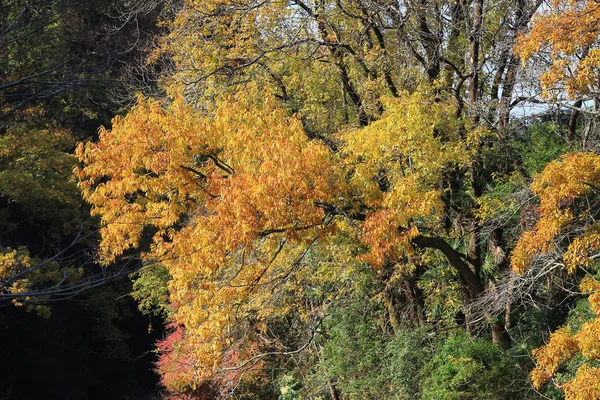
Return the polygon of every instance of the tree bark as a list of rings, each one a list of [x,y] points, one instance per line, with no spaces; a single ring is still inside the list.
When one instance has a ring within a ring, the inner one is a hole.
[[[475,274],[464,260],[465,256],[458,252],[453,248],[443,239],[439,237],[421,235],[414,238],[412,242],[416,245],[423,248],[432,248],[440,250],[446,257],[451,266],[455,268],[462,280],[465,284],[467,289],[467,297],[474,298],[484,292],[484,288],[479,277]],[[502,349],[506,350],[511,347],[511,340],[503,325],[493,321],[493,317],[486,316],[491,328],[493,342],[498,344]]]
[[[577,125],[577,120],[579,113],[578,109],[582,107],[583,101],[578,99],[573,105],[574,108],[572,109],[569,121],[568,128],[568,135],[567,137],[568,145],[571,146],[573,145],[573,141],[575,137],[576,133]]]
[[[480,118],[477,106],[479,87],[479,73],[480,43],[482,34],[483,20],[483,0],[476,0],[474,5],[473,16],[472,29],[469,36],[470,48],[470,68],[469,91],[469,98],[470,116],[473,123],[477,124]]]
[[[336,386],[335,382],[330,378],[328,380],[328,384],[332,400],[342,400],[341,394],[340,393]]]

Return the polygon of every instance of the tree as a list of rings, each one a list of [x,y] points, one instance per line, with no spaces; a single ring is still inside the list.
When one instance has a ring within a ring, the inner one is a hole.
[[[159,102],[142,100],[125,118],[114,120],[112,131],[102,130],[99,143],[79,147],[78,155],[86,165],[79,173],[86,199],[93,204],[92,213],[101,215],[102,254],[106,263],[130,249],[139,246],[144,234],[152,240],[144,258],[149,262],[160,262],[173,277],[169,284],[174,320],[185,327],[185,340],[191,346],[194,366],[190,380],[197,385],[210,377],[234,339],[260,332],[264,319],[278,312],[269,293],[286,282],[286,277],[297,269],[311,246],[329,230],[331,216],[318,204],[329,202],[344,184],[325,146],[308,140],[302,130],[300,121],[276,106],[268,92],[256,91],[228,98],[219,103],[214,114],[203,116],[177,98],[165,110]],[[132,151],[124,155],[121,145],[126,143]],[[198,312],[198,301],[202,301],[204,311]],[[262,104],[254,102],[261,97],[265,99]]]
[[[600,13],[600,7],[593,1],[581,1],[576,4],[570,1],[553,1],[535,19],[531,31],[519,38],[516,51],[524,63],[533,58],[544,60],[548,68],[540,77],[544,97],[547,101],[556,102],[571,109],[571,117],[569,123],[568,141],[572,143],[577,135],[577,121],[580,113],[595,113],[598,93],[597,79],[598,75],[599,51],[596,47],[599,33],[597,23]],[[588,148],[589,132],[581,135],[581,144],[583,149]],[[591,100],[595,103],[589,111],[587,105]]]
[[[600,7],[593,1],[581,1],[576,4],[572,1],[558,0],[550,3],[546,9],[537,15],[530,31],[519,38],[517,48],[518,54],[524,62],[541,53],[548,56],[550,64],[548,69],[541,77],[542,86],[549,91],[548,96],[556,97],[567,94],[569,98],[578,98],[582,95],[598,95],[597,81],[598,49],[595,48],[599,33],[597,21],[600,16]]]
[[[384,292],[390,324],[398,331],[399,284],[403,282],[415,307],[413,323],[424,323],[424,294],[417,284],[421,273],[441,261],[457,275],[463,303],[471,302],[492,286],[483,271],[487,253],[495,253],[495,269],[508,269],[508,249],[501,225],[485,230],[479,211],[484,193],[498,175],[511,176],[516,167],[495,153],[510,153],[505,137],[511,108],[521,100],[513,96],[519,65],[511,49],[517,34],[525,28],[540,2],[501,2],[496,10],[486,1],[403,2],[399,8],[380,2],[292,2],[185,1],[179,5],[154,57],[171,57],[174,67],[163,79],[168,97],[162,100],[142,99],[125,117],[114,119],[112,130],[102,129],[98,143],[81,145],[76,153],[83,165],[78,174],[85,197],[102,221],[100,251],[106,264],[140,250],[145,263],[163,266],[172,277],[168,284],[171,318],[180,351],[170,342],[166,347],[186,356],[170,358],[184,372],[165,361],[161,369],[176,372],[177,380],[169,389],[194,392],[208,381],[217,382],[232,372],[249,373],[264,360],[308,347],[303,344],[281,350],[269,330],[280,316],[291,314],[284,290],[314,282],[300,276],[309,259],[340,237],[350,237],[344,256],[331,266],[340,274],[356,253],[363,253],[359,259],[370,263],[387,284]],[[316,337],[325,300],[298,310],[309,321],[303,336],[309,343]],[[495,341],[507,349],[511,342],[501,321],[485,313]],[[328,289],[333,297],[341,281],[331,278]],[[228,361],[246,355],[238,365],[228,365]]]
[[[532,263],[539,254],[551,252],[556,248],[564,249],[556,256],[556,263],[561,263],[571,274],[581,269],[587,275],[581,282],[581,290],[585,293],[590,293],[589,300],[591,310],[597,315],[598,301],[597,291],[599,286],[594,270],[597,268],[596,261],[600,247],[596,218],[598,200],[597,185],[600,178],[598,155],[591,153],[572,153],[561,160],[551,163],[535,180],[533,188],[540,199],[540,219],[532,231],[524,233],[517,244],[512,257],[512,266],[521,273]],[[566,381],[557,383],[565,392],[566,399],[596,399],[600,393],[594,375],[598,373],[593,363],[597,356],[598,339],[597,334],[598,319],[594,319],[583,324],[578,331],[573,332],[567,327],[561,328],[552,334],[547,344],[534,352],[538,364],[531,375],[534,385],[538,388],[556,374],[561,365],[580,352],[586,360],[577,370],[575,377]]]
[[[90,287],[125,276],[136,268],[132,263],[126,263],[109,272],[101,270],[90,255],[83,255],[86,247],[90,246],[95,229],[72,177],[72,169],[76,161],[71,153],[78,140],[94,136],[99,124],[110,122],[118,106],[111,104],[109,88],[116,89],[125,69],[121,64],[140,54],[147,30],[156,29],[153,16],[147,16],[157,7],[157,3],[140,8],[132,4],[126,17],[108,18],[120,3],[112,1],[96,2],[93,7],[82,1],[52,1],[39,3],[17,0],[1,1],[3,12],[0,18],[0,191],[0,222],[4,235],[0,248],[3,254],[21,253],[31,255],[30,263],[15,263],[10,271],[4,271],[2,281],[2,300],[12,300],[16,296],[34,302],[53,294],[58,298],[69,298]],[[19,280],[22,284],[28,280],[38,282],[17,294],[12,288]],[[44,281],[40,270],[54,274],[54,278]],[[81,276],[81,268],[86,265],[85,278]]]
[[[598,171],[599,159],[597,154],[580,152],[566,155],[560,160],[549,164],[533,183],[532,188],[540,199],[540,218],[534,229],[521,235],[512,257],[513,268],[521,273],[538,259],[540,254],[554,253],[555,262],[562,266],[571,274],[582,270],[585,274],[580,285],[582,291],[589,294],[589,306],[597,316],[597,293],[596,260],[600,246],[597,231],[596,212],[598,197]],[[546,97],[552,100],[564,98],[575,99],[569,127],[571,137],[575,134],[576,117],[580,111],[595,113],[582,108],[583,102],[597,97],[596,80],[598,61],[597,41],[599,33],[597,25],[600,9],[596,2],[586,1],[580,2],[554,1],[549,8],[538,16],[531,30],[527,35],[520,38],[517,49],[524,62],[545,51],[549,54],[550,66],[541,78],[542,86],[547,90]],[[534,385],[538,387],[552,379],[557,386],[564,390],[566,399],[591,399],[600,396],[597,380],[598,371],[596,365],[598,341],[597,328],[598,322],[595,318],[577,328],[566,326],[554,332],[545,346],[535,351],[537,365],[531,375]],[[557,378],[558,370],[578,354],[583,357],[583,361],[577,368],[574,376],[566,379]],[[582,136],[582,148],[594,147],[586,144],[589,133]]]
[[[126,70],[124,63],[132,63],[144,47],[149,31],[156,31],[155,17],[157,4],[149,2],[141,9],[133,2],[130,7],[123,7],[120,1],[106,0],[95,2],[93,6],[86,1],[74,0],[56,0],[39,3],[22,0],[3,0],[0,4],[3,11],[0,21],[0,113],[0,128],[4,129],[12,122],[24,119],[20,113],[37,107],[45,110],[45,117],[50,120],[60,118],[63,124],[75,126],[76,134],[86,131],[79,114],[87,121],[91,120],[87,128],[96,129],[99,124],[109,122],[113,115],[110,94],[126,84],[122,78]]]

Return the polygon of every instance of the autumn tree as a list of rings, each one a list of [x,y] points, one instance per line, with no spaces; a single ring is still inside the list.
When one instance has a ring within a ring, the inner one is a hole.
[[[592,148],[594,144],[590,125],[582,132],[578,132],[577,125],[580,114],[588,115],[596,113],[598,90],[597,80],[598,74],[598,54],[597,43],[599,34],[597,21],[600,16],[600,7],[593,1],[574,2],[570,1],[553,1],[535,18],[531,31],[519,38],[516,50],[523,62],[534,59],[545,64],[547,68],[539,78],[543,92],[542,97],[549,102],[556,102],[572,111],[569,123],[568,139],[571,143],[578,139],[583,149]]]
[[[550,380],[563,390],[567,399],[593,399],[600,395],[597,380],[596,350],[598,346],[597,323],[597,270],[598,244],[596,214],[598,195],[598,154],[590,152],[570,153],[547,167],[535,180],[532,188],[540,199],[540,218],[534,229],[522,235],[512,255],[512,267],[521,273],[535,265],[542,256],[551,254],[555,262],[572,274],[582,270],[584,276],[580,283],[581,291],[589,294],[588,303],[595,317],[577,327],[567,325],[553,332],[546,345],[534,352],[537,364],[531,375],[533,383],[537,388]],[[572,110],[569,132],[570,140],[575,139],[577,118],[580,112],[594,114],[595,106],[588,110],[583,104],[597,98],[597,43],[599,31],[597,25],[600,9],[595,2],[587,1],[577,2],[555,1],[535,19],[531,32],[519,39],[517,50],[525,62],[544,53],[549,59],[549,67],[541,77],[541,84],[545,91],[545,98],[551,101],[574,100],[569,106]],[[566,378],[558,376],[559,370],[564,368],[567,362],[579,354],[582,359],[575,369],[574,376]],[[580,138],[582,149],[594,149],[595,144],[590,139],[590,124]]]
[[[161,78],[168,97],[161,100],[143,99],[125,116],[114,119],[112,129],[102,129],[98,143],[81,144],[77,154],[83,165],[77,172],[84,195],[102,221],[100,251],[106,264],[141,251],[144,262],[168,272],[169,312],[175,335],[164,348],[170,350],[161,366],[168,388],[182,392],[198,390],[208,380],[234,382],[232,370],[246,375],[261,369],[265,360],[306,347],[281,347],[270,330],[277,318],[290,313],[291,290],[308,287],[312,279],[302,273],[319,262],[311,261],[316,254],[323,254],[340,237],[348,238],[339,257],[331,258],[331,270],[342,277],[345,265],[367,261],[386,284],[382,294],[391,326],[398,333],[399,286],[406,287],[405,302],[415,304],[412,324],[425,324],[427,295],[418,284],[422,274],[443,264],[456,278],[458,302],[468,303],[494,287],[483,272],[490,254],[494,270],[508,269],[508,247],[502,226],[489,224],[483,213],[485,192],[500,179],[520,173],[510,157],[511,149],[507,139],[510,110],[523,99],[514,95],[520,65],[511,48],[539,6],[539,1],[498,2],[476,1],[405,1],[399,7],[376,1],[309,2],[187,1],[173,5],[174,17],[166,22],[169,30],[147,62],[170,58],[174,67]],[[314,339],[327,297],[298,311],[309,322],[303,335],[306,343]],[[486,311],[484,315],[495,341],[505,349],[511,345],[504,324]],[[332,297],[341,283],[330,275],[325,281]],[[468,315],[452,315],[452,320],[471,319]]]
[[[155,21],[158,4],[141,9],[132,2],[109,0],[96,1],[93,5],[80,0],[34,2],[23,0],[3,0],[0,5],[3,11],[0,17],[0,67],[2,71],[0,78],[0,126],[3,130],[11,121],[23,119],[18,112],[37,107],[44,109],[47,119],[61,117],[63,124],[76,125],[77,133],[96,129],[98,124],[108,122],[113,115],[111,94],[129,83],[122,79],[128,69],[123,64],[132,64],[144,48],[151,32],[158,33]],[[81,119],[88,123],[82,125]]]
[[[95,252],[97,223],[89,214],[89,208],[82,199],[71,169],[77,162],[73,154],[76,143],[85,138],[96,137],[98,124],[108,124],[120,106],[112,101],[111,90],[122,86],[123,64],[140,55],[139,49],[149,29],[156,29],[154,16],[143,16],[122,26],[123,22],[107,15],[118,1],[52,0],[48,1],[0,0],[0,265],[0,339],[4,347],[0,386],[0,397],[13,398],[85,398],[92,392],[99,397],[114,398],[128,390],[132,398],[141,397],[156,388],[143,388],[157,383],[152,368],[152,353],[142,354],[158,336],[162,324],[154,318],[154,333],[147,333],[149,319],[133,312],[136,306],[127,295],[131,288],[128,275],[139,268],[139,262],[123,260],[107,268],[100,267]],[[146,384],[139,383],[129,389],[119,383],[136,381],[145,374]],[[130,334],[136,335],[135,341],[127,341]],[[64,380],[59,373],[71,377]]]
[[[310,142],[303,133],[300,121],[275,105],[273,97],[267,92],[257,91],[253,96],[246,93],[222,100],[212,114],[204,116],[177,97],[165,110],[159,102],[140,100],[140,104],[123,119],[114,121],[113,129],[102,132],[99,144],[79,147],[78,156],[87,164],[79,173],[87,200],[93,204],[92,213],[102,215],[101,248],[104,260],[108,263],[129,249],[140,245],[143,236],[150,235],[151,243],[145,256],[146,262],[158,262],[168,270],[173,279],[169,283],[174,320],[185,327],[185,341],[192,352],[194,368],[187,369],[184,384],[198,384],[210,377],[228,349],[247,335],[265,333],[264,319],[280,311],[271,302],[286,302],[269,295],[274,289],[287,284],[287,276],[299,268],[304,256],[319,238],[328,234],[333,214],[323,205],[331,201],[345,186],[327,149],[317,142]],[[125,142],[135,153],[124,154],[120,146]],[[204,311],[198,314],[197,302],[202,300]],[[254,103],[259,96],[266,97],[262,104]]]
[[[571,273],[581,270],[586,273],[580,284],[582,292],[590,294],[589,301],[592,310],[597,316],[597,290],[598,284],[595,272],[599,246],[596,221],[596,205],[598,201],[597,185],[599,160],[597,155],[592,153],[574,153],[566,156],[561,160],[550,164],[535,180],[533,190],[540,198],[540,219],[533,230],[522,235],[514,251],[512,263],[514,269],[522,273],[539,259],[540,254],[553,254],[554,261]],[[600,393],[596,384],[594,361],[597,357],[595,351],[598,345],[598,340],[596,331],[597,319],[585,323],[576,331],[571,331],[569,327],[563,327],[552,334],[547,344],[534,352],[538,364],[532,374],[533,383],[538,388],[544,383],[553,378],[561,366],[580,352],[586,361],[579,366],[574,377],[566,381],[553,381],[564,390],[567,399],[596,399]]]

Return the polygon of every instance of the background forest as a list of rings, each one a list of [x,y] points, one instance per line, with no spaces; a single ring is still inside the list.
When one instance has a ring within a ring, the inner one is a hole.
[[[550,399],[587,400],[600,399],[600,140],[600,3],[590,0],[43,0],[0,0],[0,373],[0,399],[213,399],[334,400],[359,399]]]

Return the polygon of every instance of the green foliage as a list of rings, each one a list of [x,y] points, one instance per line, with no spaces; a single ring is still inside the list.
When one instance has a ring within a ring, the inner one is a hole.
[[[389,382],[384,371],[385,348],[383,335],[372,314],[374,310],[364,300],[360,302],[354,302],[345,307],[341,307],[334,309],[331,316],[325,324],[328,335],[324,348],[324,361],[322,365],[325,376],[338,378],[339,389],[342,393],[344,399],[378,399],[387,392]]]
[[[301,386],[300,382],[291,374],[285,374],[278,380],[279,394],[278,400],[299,400],[299,390]]]
[[[386,374],[389,378],[394,394],[394,399],[403,400],[413,399],[422,394],[422,385],[425,377],[422,370],[425,364],[434,357],[437,345],[439,340],[434,333],[425,328],[417,328],[412,330],[402,331],[392,340],[386,344],[386,353],[387,363]]]
[[[72,170],[75,164],[75,159],[70,152],[75,144],[75,140],[68,131],[51,124],[41,127],[36,126],[30,123],[25,123],[9,128],[6,133],[0,137],[0,163],[2,174],[1,194],[15,201],[31,202],[40,201],[41,197],[53,199],[63,202],[67,202],[69,206],[79,203],[79,195],[72,174]],[[7,174],[16,179],[19,184],[7,185],[10,179]]]
[[[0,98],[0,128],[7,126],[4,119],[22,120],[32,115],[38,120],[60,121],[61,125],[69,127],[75,135],[81,138],[92,136],[100,124],[109,123],[117,108],[110,92],[119,87],[117,76],[122,77],[123,59],[131,55],[138,46],[132,46],[132,39],[140,44],[140,32],[133,32],[125,25],[116,18],[108,18],[106,14],[111,8],[115,17],[115,7],[129,7],[118,0],[100,0],[92,2],[76,0],[50,0],[33,2],[25,0],[5,0],[1,2],[0,27]],[[141,22],[136,18],[137,29],[146,21],[144,17]]]
[[[597,360],[590,360],[585,358],[581,353],[577,353],[571,358],[562,364],[555,376],[553,381],[542,386],[541,390],[544,395],[552,399],[560,400],[564,398],[564,391],[556,384],[566,383],[572,380],[576,377],[579,368],[583,365],[587,365],[594,368],[598,368],[600,364]],[[594,320],[595,316],[593,312],[590,308],[590,304],[588,299],[584,298],[578,300],[569,312],[564,325],[567,326],[572,334],[579,332],[584,324]],[[541,347],[542,343],[537,347]]]
[[[514,172],[506,175],[494,175],[486,193],[477,199],[478,207],[477,214],[480,220],[487,221],[494,219],[501,220],[503,224],[514,224],[520,214],[521,200],[520,194],[527,189],[527,180],[520,172]]]
[[[548,323],[546,313],[537,308],[525,310],[519,309],[517,313],[511,317],[513,320],[513,327],[508,331],[515,344],[511,350],[511,354],[520,357],[527,357],[532,350],[543,345],[543,341],[541,329]]]
[[[130,295],[137,301],[139,310],[143,313],[158,316],[162,316],[166,317],[169,315],[168,298],[168,292],[167,285],[171,277],[167,270],[159,264],[153,264],[143,268],[132,276],[133,284],[133,289]]]
[[[564,129],[553,122],[543,122],[536,123],[529,125],[522,136],[516,140],[515,146],[522,158],[522,163],[525,170],[531,175],[541,172],[549,162],[558,158],[566,149],[566,144],[564,140]]]
[[[486,340],[474,337],[461,330],[450,335],[436,352],[435,356],[424,367],[422,374],[426,377],[423,383],[423,392],[422,399],[439,400],[486,399],[514,399],[520,397],[519,393],[520,387],[517,382],[526,380],[520,369],[518,364],[504,353],[495,345]]]
[[[424,291],[426,311],[427,317],[429,321],[437,321],[444,325],[451,326],[455,325],[455,316],[460,311],[463,306],[463,296],[461,292],[461,285],[457,274],[451,266],[441,258],[436,261],[431,263],[419,281],[418,286]]]
[[[594,320],[595,315],[593,311],[591,310],[589,300],[585,298],[578,300],[574,307],[569,312],[566,324],[570,327],[572,332],[575,333],[579,331],[584,323]]]

